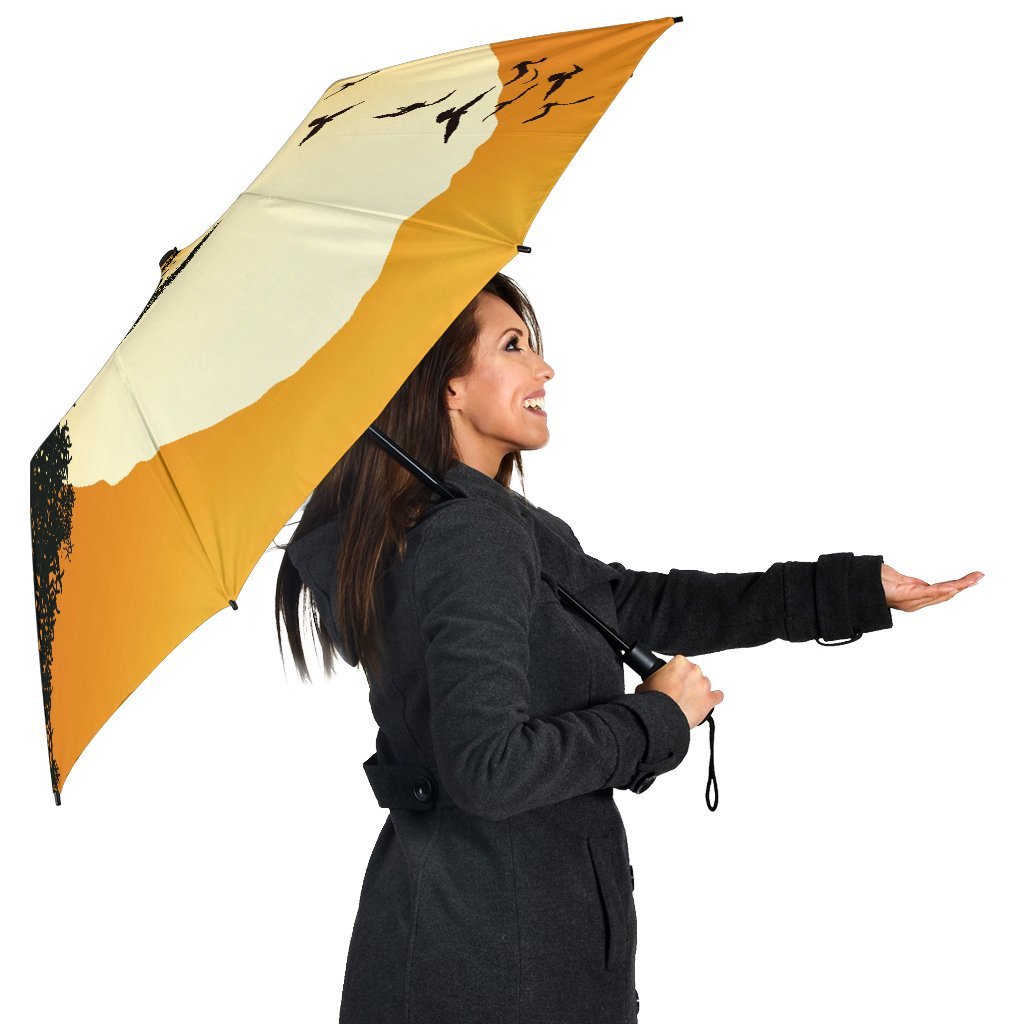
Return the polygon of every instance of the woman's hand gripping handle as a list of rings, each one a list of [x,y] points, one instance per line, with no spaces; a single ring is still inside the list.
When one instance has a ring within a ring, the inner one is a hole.
[[[674,699],[686,716],[691,728],[695,728],[707,720],[715,706],[725,698],[722,690],[710,690],[710,683],[698,665],[678,653],[667,663],[657,658],[653,660],[658,663],[650,674],[635,688],[635,692],[660,690]]]

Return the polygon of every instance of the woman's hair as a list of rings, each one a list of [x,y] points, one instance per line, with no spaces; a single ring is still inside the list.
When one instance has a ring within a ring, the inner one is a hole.
[[[379,616],[380,581],[392,557],[405,558],[405,531],[417,523],[435,493],[364,433],[343,455],[312,492],[288,544],[299,539],[337,515],[341,517],[341,543],[338,553],[338,583],[333,605],[338,611],[338,630],[345,647],[357,658],[370,684],[381,675],[382,659]],[[445,394],[448,381],[471,372],[478,330],[476,315],[479,294],[469,303],[433,345],[372,424],[437,477],[444,477],[457,456]],[[278,640],[281,649],[280,621],[284,620],[291,652],[302,679],[310,680],[300,635],[300,604],[304,593],[323,656],[324,672],[334,674],[335,654],[327,627],[320,620],[316,604],[287,554],[287,543],[277,578],[275,610]],[[532,305],[514,280],[499,272],[481,289],[502,298],[526,322],[534,349],[543,356],[540,329]],[[507,487],[514,467],[523,478],[521,453],[513,450],[502,459],[495,480]]]

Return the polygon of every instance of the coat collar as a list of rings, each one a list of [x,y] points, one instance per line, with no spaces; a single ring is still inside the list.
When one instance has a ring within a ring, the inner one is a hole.
[[[535,505],[518,492],[500,484],[497,480],[461,461],[456,461],[443,478],[443,482],[466,497],[487,501],[512,514],[522,517],[535,537],[545,575],[573,592],[620,578],[619,571],[584,552],[577,538],[567,523],[541,507]],[[434,507],[438,507],[445,502],[439,497]]]
[[[488,475],[457,459],[443,478],[443,482],[459,492],[465,497],[483,499],[515,515],[526,516],[536,508],[522,494],[503,485]]]

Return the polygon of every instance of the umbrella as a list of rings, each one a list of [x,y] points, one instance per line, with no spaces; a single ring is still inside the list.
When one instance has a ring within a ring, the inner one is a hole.
[[[159,283],[124,339],[31,458],[31,526],[39,656],[52,788],[56,804],[73,765],[104,723],[179,643],[218,610],[237,607],[241,587],[284,523],[341,455],[364,433],[437,338],[493,274],[510,261],[555,182],[655,40],[680,18],[670,17],[477,46],[346,77],[331,84],[262,172],[200,238],[161,257]]]

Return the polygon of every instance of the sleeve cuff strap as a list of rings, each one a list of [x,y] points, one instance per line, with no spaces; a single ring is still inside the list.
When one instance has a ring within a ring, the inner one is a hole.
[[[881,578],[882,555],[854,556],[852,552],[838,552],[820,555],[816,563],[815,598],[821,640],[832,641],[858,636],[867,631],[892,627],[891,611],[886,604]]]

